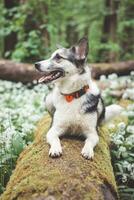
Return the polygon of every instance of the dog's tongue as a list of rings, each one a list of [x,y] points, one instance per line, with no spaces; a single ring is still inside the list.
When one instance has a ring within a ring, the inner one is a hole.
[[[37,81],[40,83],[42,83],[45,79],[44,75],[43,77],[42,77]]]
[[[44,76],[39,79],[38,82],[41,83],[51,78],[51,75],[47,75],[49,76]]]

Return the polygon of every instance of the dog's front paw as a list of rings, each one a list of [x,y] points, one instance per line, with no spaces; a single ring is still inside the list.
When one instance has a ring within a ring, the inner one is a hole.
[[[87,147],[83,147],[82,151],[81,152],[82,156],[86,159],[92,159],[94,156],[94,152],[92,147],[88,147],[87,149]]]
[[[49,151],[49,156],[55,158],[56,157],[60,157],[62,154],[62,150],[61,146],[51,146],[51,147]]]

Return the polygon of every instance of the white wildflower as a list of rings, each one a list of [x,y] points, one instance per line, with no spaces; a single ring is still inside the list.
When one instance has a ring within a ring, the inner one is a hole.
[[[120,146],[119,150],[122,154],[122,152],[126,152],[126,148],[122,146]]]
[[[131,71],[130,74],[132,76],[134,76],[134,71]]]
[[[101,75],[100,77],[100,81],[106,81],[107,79],[105,75]]]
[[[131,135],[127,137],[126,140],[126,144],[132,146],[134,145],[134,135]]]
[[[114,73],[109,75],[108,76],[109,81],[110,80],[114,80],[118,78],[118,75]]]
[[[126,124],[124,122],[120,122],[118,125],[119,130],[122,131],[126,128]]]
[[[111,90],[112,89],[115,89],[119,87],[119,83],[116,81],[112,81],[110,85]]]
[[[134,125],[129,125],[127,128],[127,132],[132,133],[130,134],[134,134]]]
[[[124,183],[127,182],[127,178],[126,174],[123,174],[122,179],[123,184]]]

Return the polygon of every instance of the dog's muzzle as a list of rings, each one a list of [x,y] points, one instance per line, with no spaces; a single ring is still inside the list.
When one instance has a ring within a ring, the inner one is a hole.
[[[53,81],[57,79],[65,76],[65,73],[63,69],[56,68],[58,69],[54,69],[48,72],[43,72],[43,76],[37,81],[40,83],[45,83],[45,84]]]

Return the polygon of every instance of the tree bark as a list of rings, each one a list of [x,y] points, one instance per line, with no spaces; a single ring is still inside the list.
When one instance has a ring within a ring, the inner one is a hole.
[[[11,51],[13,51],[13,49],[14,49],[17,42],[17,36],[16,32],[14,32],[12,31],[9,35],[5,36],[4,41],[4,53]],[[4,6],[6,9],[10,9],[16,6],[17,5],[17,1],[11,0],[4,0]],[[6,15],[6,17],[5,15],[6,20],[11,20],[11,22],[13,17],[10,16],[10,17]]]
[[[59,158],[55,159],[49,158],[48,153],[49,148],[44,139],[44,133],[46,133],[51,123],[50,117],[47,114],[39,123],[36,131],[34,143],[27,147],[21,154],[17,162],[17,166],[13,173],[7,186],[6,190],[0,199],[3,200],[57,200],[55,199],[70,200],[114,200],[118,199],[117,189],[112,167],[109,149],[109,136],[108,129],[105,124],[99,128],[99,133],[100,141],[95,150],[95,156],[93,160],[87,160],[83,158],[80,154],[81,150],[83,146],[83,141],[69,138],[64,138],[61,140],[63,148],[63,156]],[[120,118],[119,120],[124,120]]]
[[[4,5],[4,0],[1,0],[0,3],[0,10],[1,14],[0,27],[3,27],[4,25],[4,14],[3,16],[2,12]],[[1,34],[0,39],[0,58],[4,57],[3,56],[4,48],[4,38]]]
[[[41,75],[40,73],[35,70],[34,65],[21,63],[17,63],[12,61],[6,60],[0,60],[0,79],[12,81],[26,83],[34,81],[32,80],[37,80]]]
[[[106,44],[107,43],[110,41],[111,42],[115,43],[117,40],[116,34],[117,28],[117,17],[118,9],[120,1],[121,0],[105,0],[105,10],[106,14],[104,18],[103,28],[102,33],[103,31],[102,36],[102,43]],[[117,52],[105,50],[101,50],[102,57],[106,59],[104,60],[107,62],[115,62],[117,59]]]
[[[26,83],[31,82],[34,80],[38,80],[42,75],[42,73],[37,72],[32,64],[17,63],[12,61],[6,60],[0,60],[0,79],[18,82]],[[92,77],[96,79],[97,79],[101,76],[99,75],[107,75],[112,73],[116,73],[119,75],[125,75],[129,74],[133,69],[134,71],[134,62],[133,60],[131,61],[122,62],[116,63],[103,63],[91,64],[92,70]]]
[[[114,73],[116,73],[118,75],[126,75],[130,74],[130,72],[134,70],[134,61],[132,60],[130,61],[123,62],[113,63],[103,63],[91,64],[92,70],[92,77],[96,79],[97,79],[102,75],[108,75]]]

